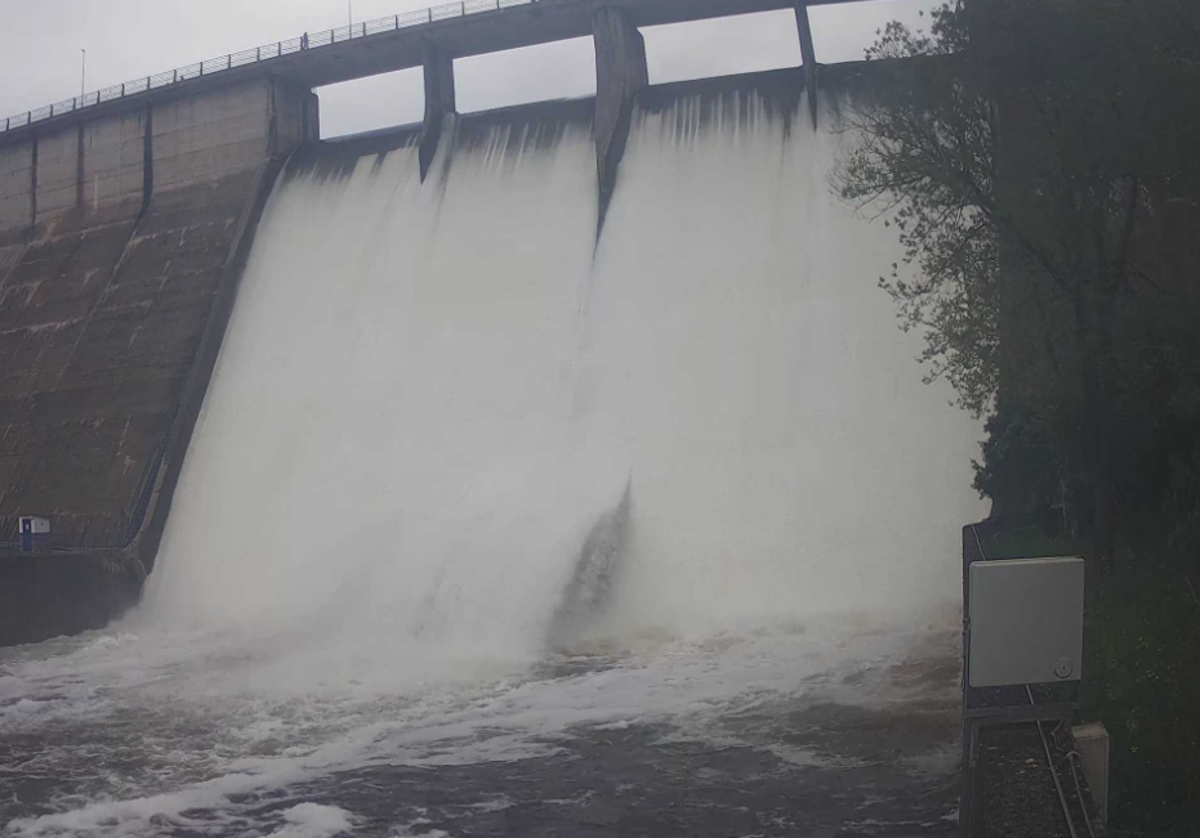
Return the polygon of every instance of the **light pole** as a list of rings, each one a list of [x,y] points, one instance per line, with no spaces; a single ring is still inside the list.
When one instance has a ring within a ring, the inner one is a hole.
[[[353,23],[352,0],[347,0],[348,16],[348,27],[352,35]]]
[[[86,85],[86,49],[81,48],[81,82],[80,105],[82,107],[84,100]]]

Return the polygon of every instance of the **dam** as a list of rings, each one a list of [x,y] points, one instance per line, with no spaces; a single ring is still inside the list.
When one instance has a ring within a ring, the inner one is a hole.
[[[417,27],[310,42],[311,69],[269,70],[269,59],[46,116],[0,133],[0,335],[5,359],[0,525],[13,532],[21,514],[46,515],[53,541],[24,556],[14,540],[3,557],[7,649],[0,652],[0,747],[18,771],[0,777],[0,822],[11,835],[836,834],[884,826],[897,836],[950,830],[957,806],[959,524],[978,515],[969,485],[979,428],[920,378],[918,336],[902,334],[872,278],[899,256],[894,238],[835,200],[828,185],[857,97],[870,96],[868,70],[858,63],[650,86],[633,3],[543,2],[516,14],[545,13],[548,39],[586,26],[597,40],[597,96],[460,115],[453,106],[453,56],[431,36],[412,51],[368,58],[371,38],[410,38]],[[361,73],[418,59],[426,69],[426,122],[322,143],[310,72],[356,60]],[[619,521],[601,595],[582,597],[587,617],[561,632],[563,606],[604,521]],[[687,5],[697,15],[763,9],[731,3]]]

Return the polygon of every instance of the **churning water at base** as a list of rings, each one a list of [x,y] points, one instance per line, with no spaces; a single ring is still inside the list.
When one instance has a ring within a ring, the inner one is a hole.
[[[890,303],[871,281],[896,255],[890,234],[856,219],[830,195],[827,177],[844,135],[789,122],[786,109],[746,91],[692,98],[637,113],[613,203],[597,246],[594,153],[587,124],[466,119],[423,185],[414,148],[292,165],[265,213],[142,607],[106,632],[4,652],[0,659],[0,821],[13,834],[201,835],[764,834],[829,834],[845,825],[902,824],[914,834],[949,827],[957,666],[954,655],[957,526],[979,511],[968,489],[976,426],[947,405],[947,391],[921,386],[914,340],[896,330]],[[699,792],[694,815],[660,813]]]

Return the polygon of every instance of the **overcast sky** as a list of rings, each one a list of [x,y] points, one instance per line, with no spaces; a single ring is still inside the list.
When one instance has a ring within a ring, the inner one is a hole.
[[[87,91],[93,90],[247,48],[346,24],[348,0],[0,0],[0,119],[79,94],[81,77],[81,48],[87,49]],[[645,29],[651,83],[793,66],[801,63],[795,25],[791,12],[777,12]],[[586,38],[455,61],[459,111],[466,112],[543,99],[592,95],[595,89],[592,39]],[[424,105],[420,68],[320,89],[323,133],[326,137],[421,120]],[[900,19],[917,26],[928,21],[917,14],[934,6],[933,0],[871,0],[810,9],[818,61],[829,63],[860,59],[876,30],[889,20]],[[360,21],[433,5],[423,0],[351,0],[353,18]]]

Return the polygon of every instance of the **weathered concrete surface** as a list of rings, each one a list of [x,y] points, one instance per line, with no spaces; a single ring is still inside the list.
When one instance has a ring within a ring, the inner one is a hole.
[[[29,188],[36,182],[37,213],[24,219],[6,209],[8,245],[0,248],[0,487],[0,542],[14,541],[17,515],[33,511],[51,518],[55,548],[91,552],[127,547],[123,566],[151,565],[158,537],[136,538],[143,529],[161,528],[172,486],[219,344],[253,225],[284,157],[314,130],[311,93],[266,80],[162,105],[147,113],[84,126],[39,139]],[[112,614],[128,603],[120,585],[121,596],[109,597]],[[77,555],[58,555],[53,561],[90,566]],[[20,191],[12,187],[8,208],[21,205]],[[19,175],[22,157],[12,153],[10,168]],[[61,630],[72,627],[67,608]]]
[[[78,168],[79,159],[80,135],[79,130],[67,130],[48,136],[39,138],[37,144],[36,222],[43,223],[61,216],[79,204],[77,184],[81,184]]]
[[[115,118],[87,124],[84,128],[82,179],[82,206],[94,224],[110,218],[118,219],[140,211],[146,196],[144,170],[146,151],[146,133],[149,111],[142,110]]]
[[[0,247],[21,241],[26,237],[32,224],[34,192],[32,188],[34,141],[28,140],[16,145],[0,147]]]
[[[134,570],[113,565],[110,560],[99,556],[75,557],[69,560],[56,556],[20,557],[0,556],[0,645],[11,645],[42,640],[54,636],[72,634],[104,626],[112,617],[136,603],[140,594],[143,577]]]

